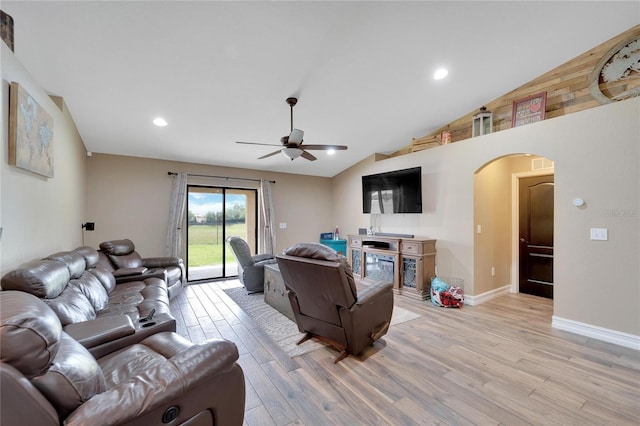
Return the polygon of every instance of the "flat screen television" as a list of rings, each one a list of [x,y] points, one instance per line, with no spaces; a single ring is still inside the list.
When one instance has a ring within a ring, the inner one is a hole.
[[[363,213],[379,214],[400,213],[422,213],[422,192],[421,183],[422,179],[421,166],[412,168],[365,176],[362,176],[362,187]]]

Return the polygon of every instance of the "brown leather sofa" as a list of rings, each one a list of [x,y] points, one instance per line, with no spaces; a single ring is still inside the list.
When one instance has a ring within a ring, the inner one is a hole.
[[[99,263],[116,277],[116,282],[138,281],[145,278],[154,277],[162,278],[167,284],[169,299],[173,299],[181,290],[186,278],[186,271],[183,259],[176,257],[159,257],[143,258],[135,249],[134,243],[129,239],[123,239],[103,242],[99,246]]]
[[[334,360],[335,364],[350,354],[358,355],[386,333],[390,324],[393,308],[392,282],[379,282],[371,284],[358,293],[352,272],[346,258],[331,248],[317,243],[300,243],[285,250],[283,255],[277,256],[278,265],[284,281],[299,331],[307,334],[297,343],[299,344],[313,337],[325,342],[341,351]]]
[[[95,358],[80,344],[65,332],[56,314],[42,300],[28,293],[17,291],[1,291],[0,299],[0,422],[3,426],[34,425],[169,425],[242,425],[244,415],[245,385],[242,369],[236,362],[239,354],[234,343],[224,340],[211,340],[198,344],[192,344],[177,334],[169,332],[159,333],[104,357]]]
[[[168,293],[166,283],[161,278],[152,277],[116,284],[113,274],[98,264],[99,252],[91,247],[80,247],[72,251],[57,253],[49,256],[45,259],[29,262],[2,276],[1,285],[3,290],[17,290],[32,294],[43,300],[56,314],[65,331],[87,348],[97,358],[138,342],[158,332],[176,330],[175,318],[170,313]],[[147,318],[153,311],[153,318]]]

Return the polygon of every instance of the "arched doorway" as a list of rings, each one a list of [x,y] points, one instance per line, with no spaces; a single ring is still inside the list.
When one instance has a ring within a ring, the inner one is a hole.
[[[519,282],[521,275],[526,276],[541,286],[552,286],[553,252],[547,247],[534,247],[542,244],[530,244],[524,246],[531,251],[528,258],[535,261],[528,264],[522,260],[528,257],[521,257],[520,208],[521,183],[525,183],[527,179],[544,175],[554,177],[554,161],[539,156],[528,154],[513,154],[492,160],[477,170],[474,176],[474,288],[475,296],[487,295],[487,299],[509,292],[516,293],[521,291]],[[540,216],[539,200],[535,199],[533,216]],[[534,199],[543,193],[548,200],[548,191],[534,191]],[[553,230],[553,202],[551,204],[551,230]],[[535,293],[549,297],[553,291]],[[525,218],[531,218],[530,212],[522,212]],[[539,242],[539,234],[534,234],[535,242]],[[532,293],[525,285],[522,291]]]

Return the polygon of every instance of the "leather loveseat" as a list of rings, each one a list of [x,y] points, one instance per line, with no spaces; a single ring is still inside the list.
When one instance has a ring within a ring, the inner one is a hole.
[[[94,357],[80,344],[65,332],[56,314],[38,297],[19,291],[1,291],[0,299],[0,422],[3,426],[34,425],[44,426],[65,425],[241,425],[244,417],[245,385],[242,369],[236,362],[238,354],[236,345],[226,340],[211,340],[195,345],[175,333],[161,332],[104,357]]]
[[[98,264],[99,253],[91,247],[81,247],[72,251],[53,254],[44,259],[29,262],[2,276],[1,285],[3,290],[17,290],[29,293],[43,300],[56,314],[64,330],[89,350],[94,356],[99,357],[138,342],[151,335],[163,331],[176,331],[175,319],[170,312],[167,285],[161,278],[151,277],[117,284],[113,274]]]
[[[137,281],[145,278],[152,277],[162,278],[167,284],[169,298],[173,299],[181,290],[186,277],[186,272],[183,260],[178,257],[157,257],[143,258],[135,249],[134,243],[128,239],[123,239],[103,242],[99,246],[99,263],[116,277],[117,282]]]

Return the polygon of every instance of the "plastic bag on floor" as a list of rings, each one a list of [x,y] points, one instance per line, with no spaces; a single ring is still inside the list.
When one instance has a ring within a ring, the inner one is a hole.
[[[446,282],[436,276],[431,283],[431,300],[434,305],[442,307],[455,308],[459,308],[463,306],[464,302],[464,294],[461,288],[453,286],[449,286]]]

